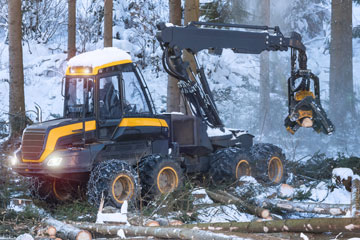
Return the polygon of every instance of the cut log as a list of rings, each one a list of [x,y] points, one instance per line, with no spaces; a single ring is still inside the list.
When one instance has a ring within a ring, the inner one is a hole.
[[[312,219],[301,219],[279,220],[268,221],[258,222],[240,222],[218,223],[186,224],[178,227],[183,227],[193,229],[197,229],[215,231],[237,232],[252,233],[264,233],[287,232],[321,233],[328,232],[336,233],[345,232],[360,233],[360,218],[314,218]]]
[[[283,200],[269,199],[265,199],[262,203],[262,207],[273,208],[288,212],[311,213],[322,214],[326,214],[336,216],[341,215],[345,215],[348,210],[349,210],[350,206],[349,204],[330,204],[320,203],[300,202],[296,202]]]
[[[270,215],[270,211],[261,207],[254,206],[245,202],[238,198],[224,191],[218,191],[217,193],[210,191],[206,190],[206,191],[209,196],[213,201],[218,202],[225,204],[234,204],[241,208],[241,210],[244,210],[252,214],[265,219],[269,217]]]
[[[351,212],[353,217],[360,217],[360,177],[355,175],[352,180],[351,189]]]
[[[152,236],[156,238],[175,239],[195,239],[202,240],[217,239],[221,240],[236,239],[241,239],[236,237],[207,231],[200,230],[195,227],[192,229],[177,228],[169,227],[153,227],[131,226],[122,226],[108,225],[88,223],[77,223],[77,227],[87,230],[91,232],[95,232],[106,236],[113,235],[117,235],[118,231],[121,230],[124,232],[127,237],[148,236]]]
[[[62,239],[77,240],[91,240],[92,236],[88,231],[80,229],[68,224],[66,224],[53,218],[47,218],[42,221],[46,223],[46,224],[55,228],[56,230],[56,235]]]
[[[55,240],[56,236],[56,228],[52,226],[49,226],[47,230],[47,234],[48,234],[50,238],[54,238]]]

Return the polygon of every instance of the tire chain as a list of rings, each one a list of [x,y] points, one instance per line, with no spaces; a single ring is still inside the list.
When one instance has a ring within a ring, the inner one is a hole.
[[[244,153],[244,150],[234,147],[231,147],[227,148],[221,149],[212,154],[210,161],[210,171],[209,171],[211,178],[212,176],[213,181],[217,183],[227,181],[230,179],[234,177],[232,172],[233,168],[233,162],[237,155],[241,153]]]
[[[99,207],[103,193],[105,202],[104,201],[104,206],[109,205],[115,206],[114,205],[111,200],[106,196],[109,196],[108,188],[111,180],[114,176],[122,171],[128,174],[133,177],[134,181],[134,196],[133,198],[135,201],[129,201],[129,206],[131,203],[136,201],[141,188],[138,182],[138,177],[135,171],[127,162],[115,159],[107,160],[108,161],[101,162],[94,167],[91,173],[90,178],[87,185],[87,193],[86,193],[89,203]]]
[[[278,154],[283,166],[283,179],[279,182],[282,182],[285,177],[285,164],[284,159],[285,161],[285,156],[282,152],[282,149],[272,144],[266,143],[260,143],[253,145],[253,146],[250,151],[251,156],[254,160],[256,171],[255,173],[256,175],[257,180],[260,180],[264,182],[269,182],[267,174],[268,170],[268,166],[267,162],[274,153]]]

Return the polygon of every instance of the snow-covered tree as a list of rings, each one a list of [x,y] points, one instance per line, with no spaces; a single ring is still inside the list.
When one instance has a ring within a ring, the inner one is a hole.
[[[309,39],[326,35],[326,26],[330,21],[330,1],[326,0],[294,0],[291,4],[289,11],[289,13],[285,19],[285,21],[290,27],[291,31],[296,31],[302,34],[304,38]]]

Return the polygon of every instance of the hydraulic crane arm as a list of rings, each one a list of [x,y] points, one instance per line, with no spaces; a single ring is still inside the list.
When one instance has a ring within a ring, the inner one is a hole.
[[[255,54],[259,54],[264,51],[287,51],[290,47],[291,51],[291,76],[289,80],[289,115],[285,120],[285,125],[292,134],[300,127],[313,127],[317,132],[322,131],[328,134],[333,132],[334,128],[331,122],[327,119],[326,114],[323,110],[320,103],[319,88],[319,82],[316,76],[311,73],[307,68],[307,62],[306,49],[301,40],[301,35],[295,32],[291,33],[291,37],[284,37],[279,28],[275,27],[228,24],[207,23],[199,22],[191,22],[188,26],[184,27],[175,26],[163,23],[158,24],[158,30],[157,37],[164,51],[163,58],[163,64],[166,71],[171,75],[179,80],[178,85],[182,93],[188,102],[194,115],[202,118],[210,127],[224,127],[220,118],[203,69],[197,63],[197,69],[193,73],[188,63],[182,60],[183,50],[186,50],[195,56],[197,52],[207,49],[212,51],[217,54],[221,53],[222,49],[227,48],[232,50],[236,53]],[[315,94],[310,91],[310,81],[314,84]],[[314,96],[305,101],[302,101],[309,96]],[[214,29],[217,28],[230,28],[233,30],[225,29]],[[192,81],[191,76],[197,81]],[[298,79],[301,78],[300,85]]]

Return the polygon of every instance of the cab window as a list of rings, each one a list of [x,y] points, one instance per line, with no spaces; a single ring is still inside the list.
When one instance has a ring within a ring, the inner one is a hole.
[[[115,76],[110,76],[104,77],[99,79],[99,100],[100,118],[103,119],[117,119],[121,118],[122,113],[121,109],[119,81],[119,75],[113,75]]]
[[[127,114],[132,114],[149,113],[149,110],[148,105],[136,74],[134,73],[132,69],[130,70],[132,71],[128,71],[127,72],[125,68],[121,76],[122,76],[123,94],[124,98],[123,102],[124,108],[124,113]]]

